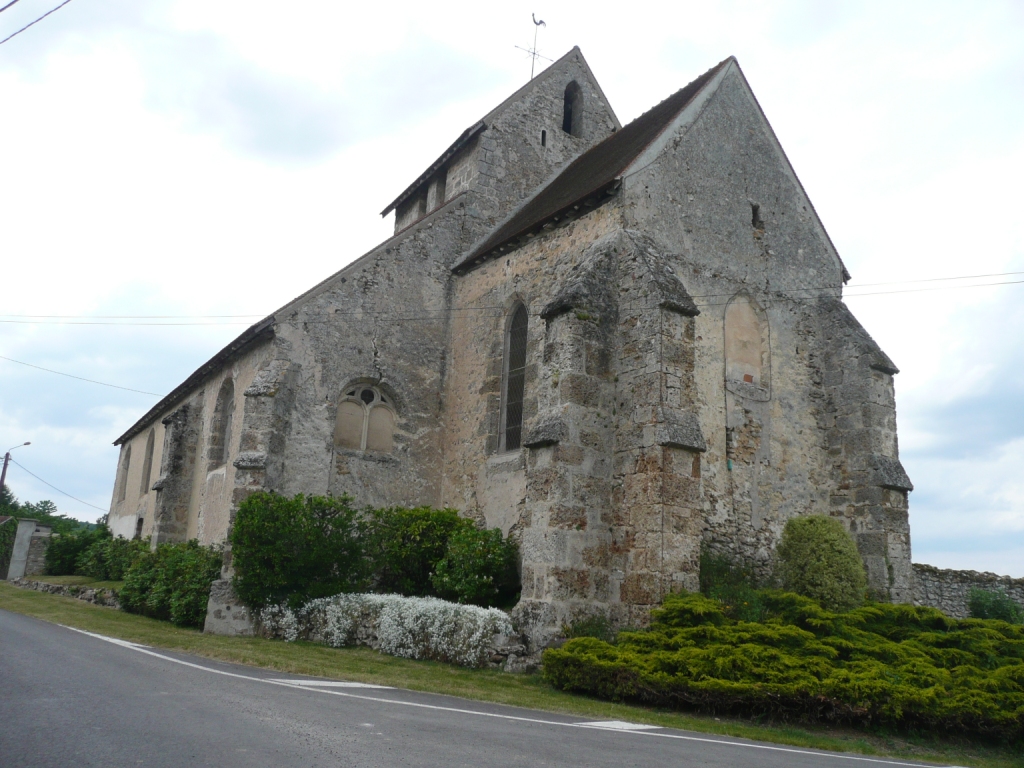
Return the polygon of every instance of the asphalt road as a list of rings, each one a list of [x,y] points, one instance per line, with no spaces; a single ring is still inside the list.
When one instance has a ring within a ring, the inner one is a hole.
[[[0,611],[0,768],[83,768],[87,766],[193,766],[354,767],[403,766],[574,766],[622,768],[633,766],[715,766],[773,768],[829,767],[868,768],[911,763],[798,749],[625,723],[600,723],[572,717],[397,689],[316,680],[139,646]]]

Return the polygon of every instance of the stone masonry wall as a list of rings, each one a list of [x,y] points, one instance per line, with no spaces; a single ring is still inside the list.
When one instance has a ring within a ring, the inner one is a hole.
[[[1013,578],[985,572],[945,569],[941,569],[928,565],[914,563],[913,568],[913,604],[934,607],[952,617],[965,618],[969,617],[968,600],[972,588],[994,591],[1002,590],[1024,609],[1024,578]]]
[[[666,262],[690,292],[701,314],[695,320],[695,384],[692,403],[708,444],[701,466],[706,544],[769,573],[776,544],[789,517],[808,514],[837,515],[857,539],[875,590],[899,601],[909,601],[910,552],[905,500],[910,484],[899,465],[891,364],[840,301],[844,269],[737,67],[724,72],[720,85],[694,115],[684,115],[677,133],[663,136],[661,155],[623,179],[625,226],[649,233],[666,255]],[[726,316],[729,306],[742,296],[761,325],[760,383],[731,376],[727,369]]]
[[[44,574],[45,572],[45,554],[51,540],[51,534],[48,532],[37,532],[31,537],[29,548],[25,572],[25,577]]]

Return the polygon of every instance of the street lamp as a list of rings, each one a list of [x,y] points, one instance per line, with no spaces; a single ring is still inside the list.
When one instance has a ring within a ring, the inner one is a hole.
[[[2,489],[5,485],[7,471],[10,459],[10,453],[17,448],[30,445],[31,441],[27,441],[24,443],[10,448],[5,454],[3,464],[2,472],[0,472],[0,489]]]

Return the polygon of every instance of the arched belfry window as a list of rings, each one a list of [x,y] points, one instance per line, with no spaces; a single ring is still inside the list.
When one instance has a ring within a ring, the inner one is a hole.
[[[396,415],[391,398],[376,387],[367,385],[361,385],[347,390],[338,406],[334,437],[335,445],[340,448],[389,452],[393,449],[393,438],[396,422]]]
[[[503,369],[502,406],[500,449],[506,451],[518,450],[521,446],[525,384],[526,355],[528,324],[528,314],[524,304],[518,303],[513,310],[507,327],[505,343],[505,357]]]
[[[582,124],[583,98],[581,89],[576,82],[572,81],[567,86],[564,93],[563,116],[562,131],[576,137],[582,137]]]
[[[232,378],[226,378],[219,389],[212,422],[208,454],[208,471],[212,471],[226,464],[231,436],[234,406],[234,387]]]
[[[141,478],[140,492],[143,496],[150,491],[152,468],[155,444],[155,429],[150,429],[147,439]]]

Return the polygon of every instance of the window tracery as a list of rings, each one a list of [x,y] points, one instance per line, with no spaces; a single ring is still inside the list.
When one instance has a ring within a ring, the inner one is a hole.
[[[360,385],[346,390],[338,407],[334,437],[335,445],[340,448],[388,452],[392,451],[396,417],[392,399],[376,387],[368,385]]]

